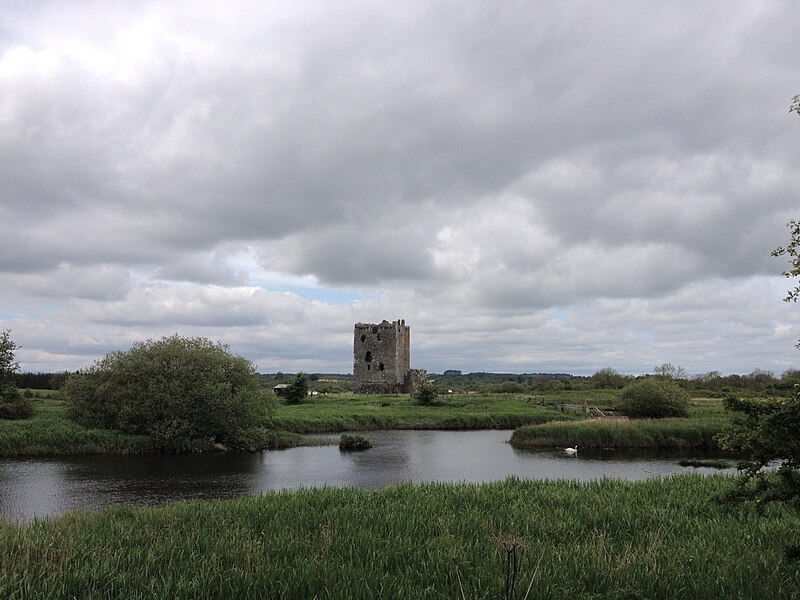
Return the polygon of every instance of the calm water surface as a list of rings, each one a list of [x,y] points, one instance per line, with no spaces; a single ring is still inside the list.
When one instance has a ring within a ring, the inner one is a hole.
[[[568,457],[563,452],[514,450],[508,442],[512,431],[376,431],[363,433],[375,445],[370,451],[349,453],[341,452],[335,444],[252,454],[226,453],[177,456],[85,456],[61,458],[0,459],[0,517],[23,522],[37,517],[54,516],[73,509],[97,510],[114,504],[154,505],[176,500],[227,498],[302,487],[348,486],[375,488],[402,482],[479,482],[501,480],[511,475],[531,479],[571,479],[587,481],[604,477],[638,480],[684,472],[713,472],[709,469],[687,469],[676,464],[680,458],[706,458],[695,450],[688,454],[620,451],[580,451],[578,457]],[[338,435],[324,437],[338,442]]]

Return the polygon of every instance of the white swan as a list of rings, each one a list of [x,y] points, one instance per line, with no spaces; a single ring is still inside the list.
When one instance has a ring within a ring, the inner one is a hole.
[[[564,449],[564,450],[567,455],[572,455],[572,456],[576,455],[578,450],[578,446],[577,445],[573,448],[568,447]]]

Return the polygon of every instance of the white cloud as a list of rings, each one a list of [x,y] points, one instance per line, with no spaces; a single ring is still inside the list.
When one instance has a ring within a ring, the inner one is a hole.
[[[124,3],[100,6],[79,1],[8,5],[0,8],[0,320],[19,341],[24,369],[74,368],[138,339],[181,332],[221,339],[268,369],[349,370],[352,323],[404,317],[414,327],[415,357],[426,368],[587,371],[604,366],[637,371],[667,360],[693,371],[779,370],[793,362],[795,307],[780,303],[781,267],[768,253],[786,238],[785,221],[796,216],[800,180],[795,149],[800,120],[785,113],[797,85],[793,53],[800,7],[790,1],[732,7],[727,3],[641,5],[634,2],[598,7],[572,1],[551,5],[318,3]]]

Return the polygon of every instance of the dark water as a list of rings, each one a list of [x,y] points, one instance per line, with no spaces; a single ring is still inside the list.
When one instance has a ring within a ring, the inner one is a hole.
[[[580,450],[576,458],[557,451],[519,451],[507,444],[512,431],[377,431],[364,434],[375,446],[366,452],[342,453],[336,445],[306,447],[255,454],[226,453],[178,456],[85,456],[62,458],[0,459],[0,515],[6,519],[24,521],[76,509],[97,510],[114,504],[151,505],[186,499],[227,498],[302,487],[345,486],[376,488],[395,483],[436,481],[477,482],[501,480],[511,475],[531,479],[571,479],[586,481],[604,477],[638,480],[684,472],[717,472],[711,469],[687,469],[676,464],[682,458],[707,458],[701,452],[673,453]],[[339,436],[325,436],[336,442]]]

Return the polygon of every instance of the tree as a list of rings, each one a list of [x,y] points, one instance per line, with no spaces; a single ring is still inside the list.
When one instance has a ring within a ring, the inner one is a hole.
[[[19,368],[19,364],[15,359],[15,351],[18,347],[11,338],[9,329],[0,333],[0,419],[22,419],[29,418],[33,413],[33,407],[30,399],[23,397],[16,386],[16,374]]]
[[[305,373],[301,371],[296,374],[295,378],[284,391],[284,396],[289,404],[299,404],[308,395],[308,381]]]
[[[625,383],[625,377],[616,370],[610,367],[606,367],[595,372],[591,377],[592,387],[595,388],[622,388]]]
[[[90,427],[112,428],[153,437],[167,450],[186,450],[207,447],[214,442],[237,448],[247,448],[254,438],[256,428],[262,425],[268,415],[271,403],[269,396],[260,383],[253,364],[243,358],[231,355],[227,346],[201,338],[185,338],[177,335],[154,341],[150,340],[135,344],[126,352],[111,352],[88,369],[72,376],[62,390],[71,407],[70,413],[77,422]]]
[[[427,406],[432,405],[440,393],[436,384],[426,379],[422,379],[417,386],[416,390],[412,396],[416,403],[420,405]]]
[[[669,379],[651,377],[631,383],[622,390],[618,406],[628,417],[635,418],[688,417],[689,400],[687,392],[676,383]]]
[[[685,370],[682,367],[673,365],[672,363],[666,362],[659,365],[654,368],[654,374],[657,376],[672,379],[686,379],[687,375]]]
[[[752,502],[760,509],[771,502],[782,502],[800,513],[800,386],[795,385],[788,398],[757,399],[729,397],[725,399],[726,409],[737,413],[732,426],[718,437],[718,442],[724,449],[748,454],[751,459],[740,464],[740,478],[735,486],[721,497],[722,501],[741,502]],[[786,247],[778,247],[773,251],[772,256],[788,255],[791,259],[792,268],[783,275],[789,277],[800,277],[800,259],[797,254],[800,247],[800,225],[793,219],[788,224],[790,231],[790,244]],[[800,559],[800,545],[789,545],[786,550],[787,558],[794,560]],[[785,301],[796,302],[800,292],[800,283],[788,291]],[[792,111],[800,113],[800,96],[794,96]],[[767,471],[766,466],[779,464],[777,470]]]
[[[800,220],[791,220],[786,224],[790,231],[790,240],[787,246],[779,246],[772,251],[772,257],[786,256],[789,258],[790,267],[781,274],[788,278],[800,278]],[[785,302],[796,302],[800,296],[800,279],[793,289],[788,290],[787,295],[784,299]],[[800,102],[800,97],[796,96],[795,101]],[[796,346],[800,349],[800,341]],[[797,110],[800,115],[800,107]]]

